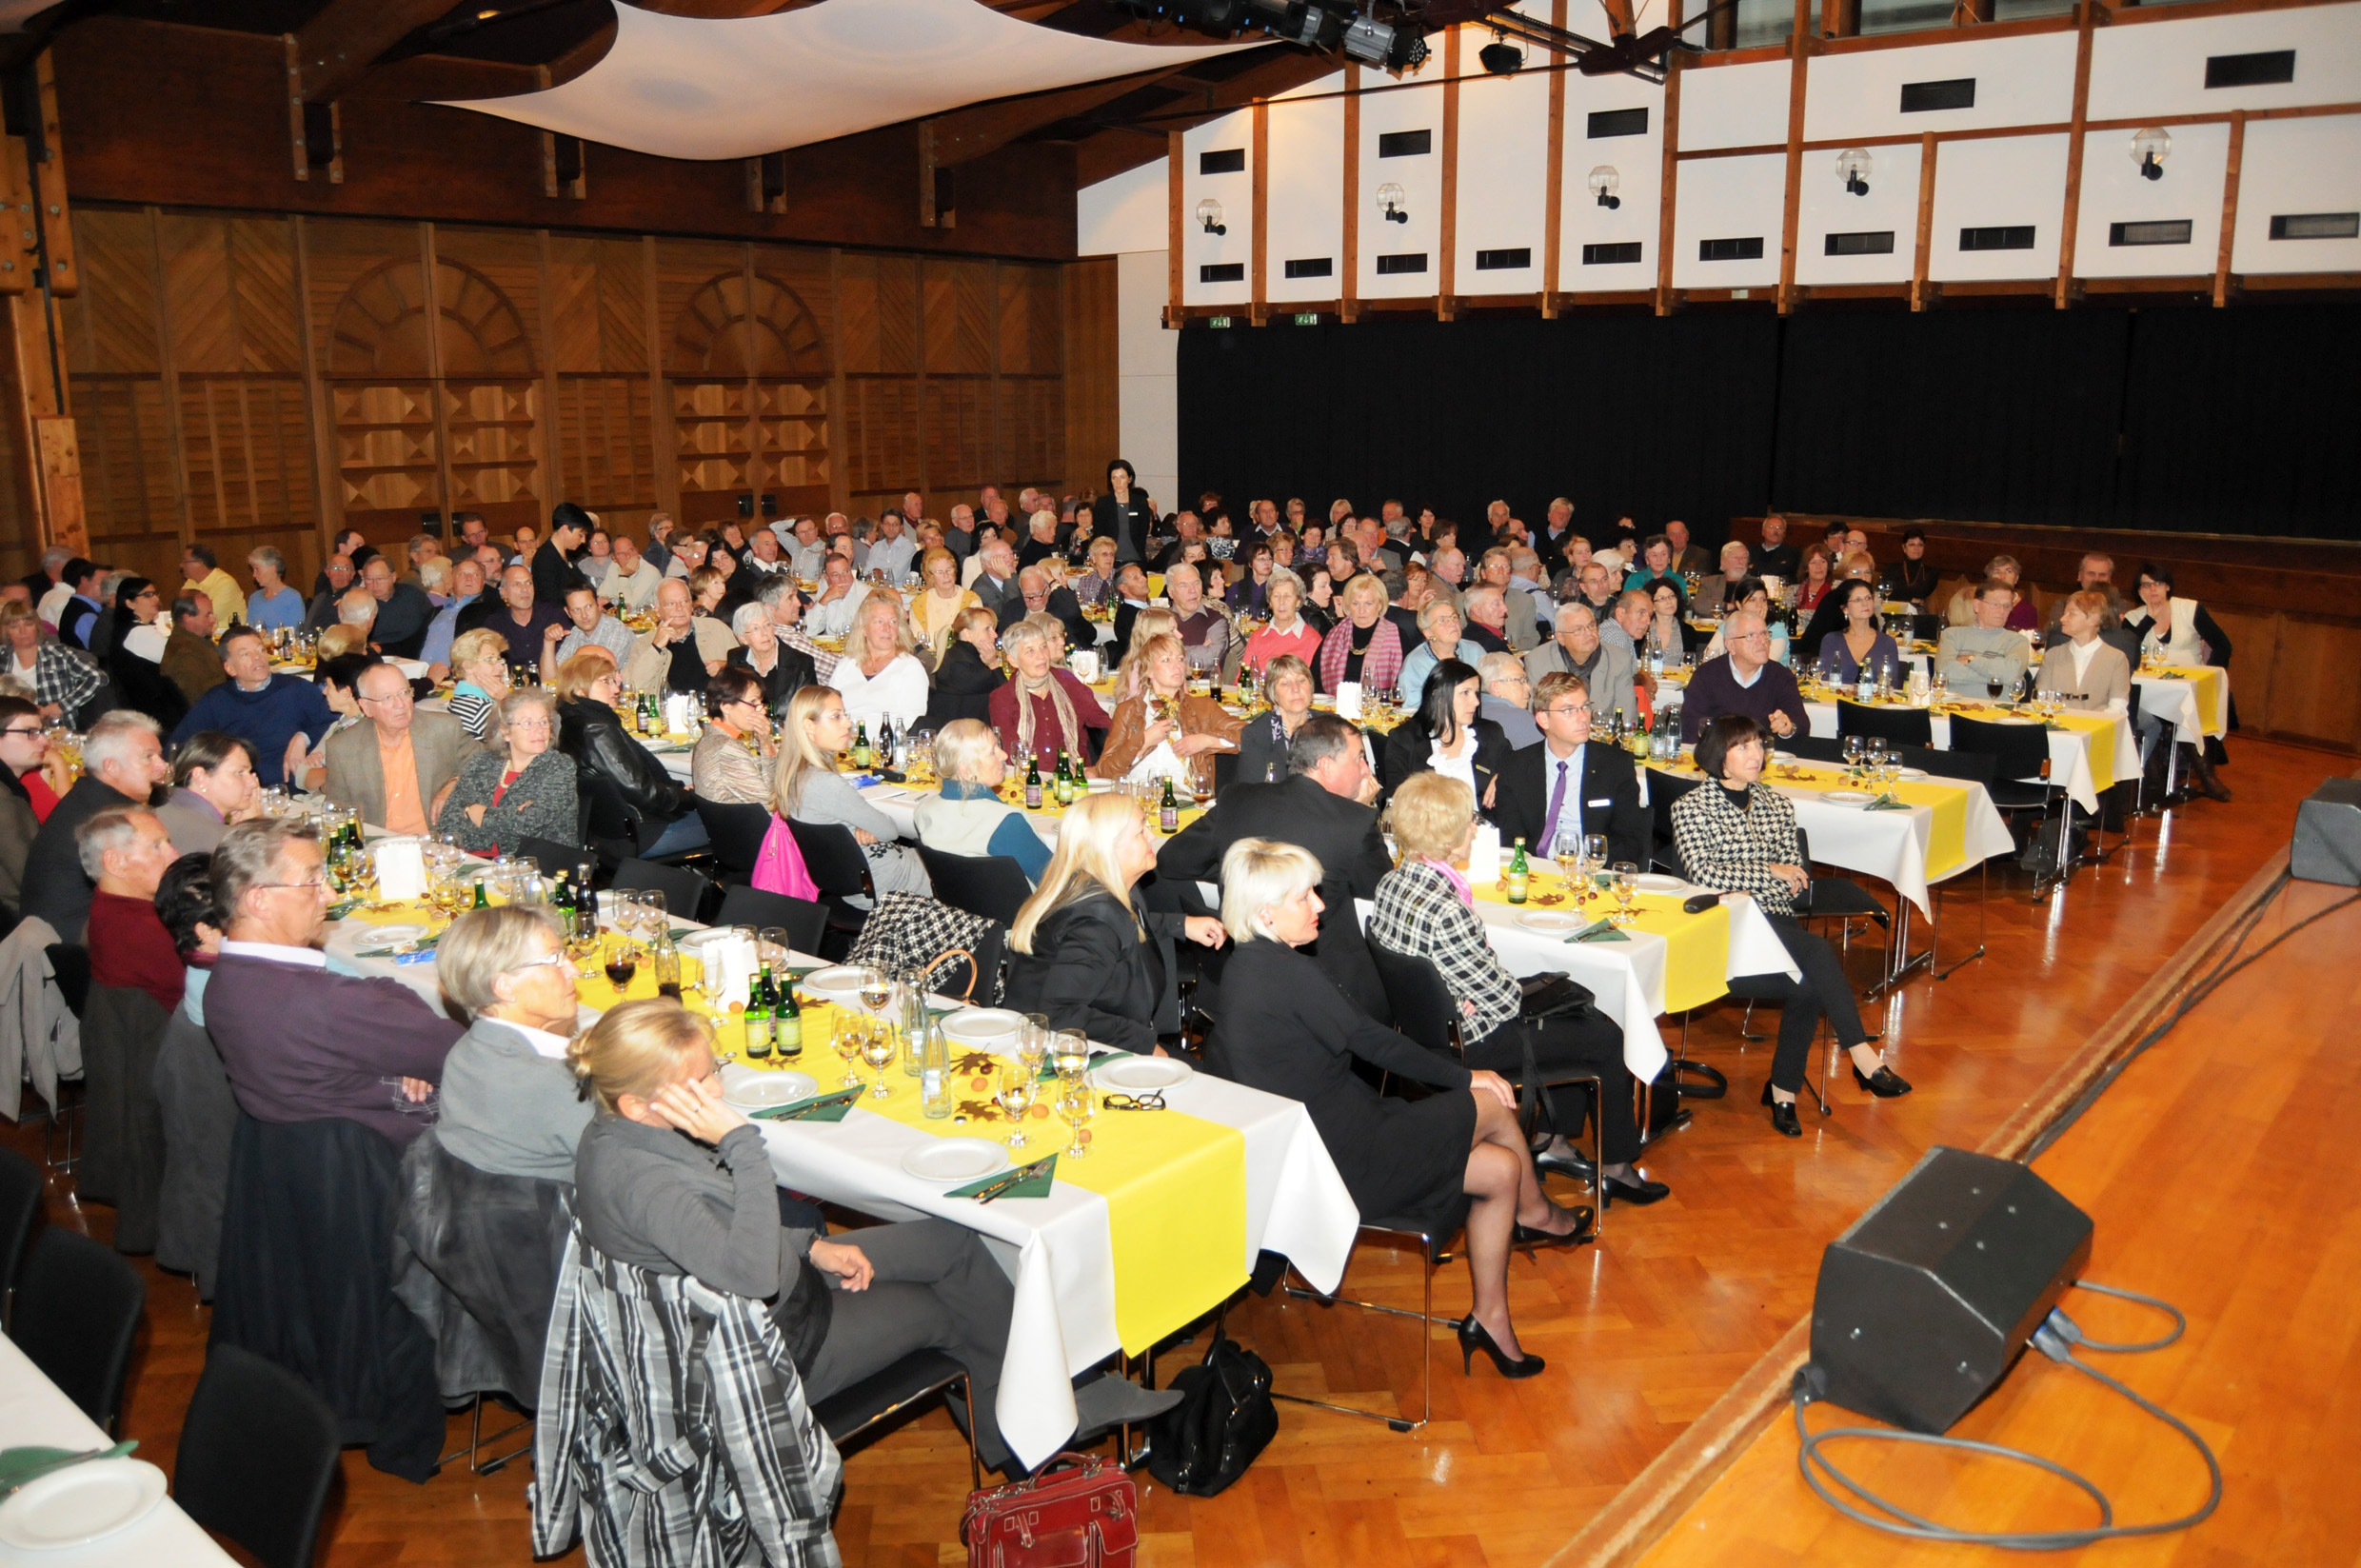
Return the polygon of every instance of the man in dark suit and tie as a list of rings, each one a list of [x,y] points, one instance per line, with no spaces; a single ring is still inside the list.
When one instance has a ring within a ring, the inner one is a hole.
[[[1588,690],[1579,676],[1552,672],[1537,684],[1532,713],[1544,743],[1514,753],[1499,777],[1498,797],[1491,815],[1505,839],[1523,839],[1530,852],[1546,857],[1564,835],[1604,834],[1608,840],[1608,863],[1627,862],[1644,868],[1650,860],[1651,822],[1640,802],[1636,765],[1630,754],[1609,744],[1590,744],[1592,722]]]
[[[1372,804],[1378,789],[1359,726],[1333,714],[1315,713],[1306,719],[1289,743],[1288,778],[1277,784],[1236,783],[1221,793],[1211,809],[1161,846],[1153,899],[1190,914],[1214,913],[1196,884],[1217,882],[1225,851],[1242,838],[1264,838],[1300,846],[1319,860],[1323,873],[1319,889],[1325,905],[1312,954],[1346,997],[1379,1020],[1391,1018],[1381,982],[1362,939],[1355,899],[1374,899],[1378,882],[1393,869]]]

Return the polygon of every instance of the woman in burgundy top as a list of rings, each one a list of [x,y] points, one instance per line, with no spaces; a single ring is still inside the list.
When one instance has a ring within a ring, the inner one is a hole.
[[[84,869],[96,883],[86,936],[94,985],[145,989],[168,1012],[180,1005],[185,982],[184,966],[170,936],[155,910],[154,900],[162,879],[176,858],[168,831],[155,814],[141,808],[100,812],[78,831]]]

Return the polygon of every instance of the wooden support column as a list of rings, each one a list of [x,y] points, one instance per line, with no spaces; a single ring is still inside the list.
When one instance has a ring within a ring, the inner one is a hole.
[[[163,262],[160,208],[150,207],[144,209],[151,297],[155,325],[154,340],[165,429],[169,445],[169,467],[174,496],[173,531],[184,546],[193,535],[191,489],[187,459],[192,444],[184,423],[184,408],[171,330],[168,282]]]
[[[1455,25],[1445,34],[1442,130],[1442,160],[1440,185],[1439,271],[1437,301],[1438,320],[1449,321],[1455,318],[1457,250],[1457,209],[1459,136],[1460,48],[1462,29]]]
[[[681,503],[678,434],[665,369],[667,337],[665,332],[659,300],[658,255],[654,236],[645,236],[642,241],[643,298],[646,364],[653,428],[651,434],[658,508],[679,523]]]
[[[1683,84],[1687,76],[1685,52],[1677,49],[1668,56],[1661,142],[1658,245],[1657,248],[1657,277],[1655,300],[1656,314],[1668,315],[1676,305],[1673,254],[1677,190],[1679,109]],[[1721,16],[1732,13],[1718,12],[1707,23],[1710,30]],[[1674,25],[1677,25],[1678,0],[1674,0]]]
[[[40,248],[34,214],[35,194],[26,138],[10,136],[0,139],[0,294],[20,294],[33,290],[40,263]]]
[[[1815,44],[1809,31],[1811,0],[1795,0],[1794,22],[1790,37],[1791,71],[1789,116],[1787,128],[1781,255],[1776,308],[1781,315],[1792,312],[1797,296],[1795,282],[1798,235],[1802,151],[1809,59]]]
[[[26,552],[34,556],[50,545],[64,546],[82,555],[88,552],[75,425],[68,409],[61,407],[50,336],[49,314],[38,292],[17,292],[0,296],[0,319],[7,330],[6,413],[18,466],[13,476],[34,528]]]
[[[2068,161],[2060,235],[2059,268],[2053,302],[2056,308],[2067,308],[2074,299],[2073,272],[2078,228],[2080,189],[2085,148],[2093,30],[2104,11],[2096,0],[2079,0],[2076,56],[2069,134]]]
[[[1550,72],[1547,122],[1544,260],[1540,310],[1543,319],[1557,319],[1564,214],[1566,71]],[[1552,0],[1552,25],[1563,31],[1567,23],[1567,0]],[[1678,0],[1673,0],[1673,25],[1677,26]]]
[[[436,502],[447,532],[449,516],[460,507],[459,493],[452,467],[448,407],[439,326],[441,321],[434,224],[428,222],[420,224],[420,256],[426,286],[427,351],[437,453],[437,469],[440,492]]]
[[[2231,271],[2240,192],[2243,146],[2247,123],[2246,110],[2233,110],[2231,115],[2220,235],[2212,300],[2216,308],[2226,307],[2232,290]]]
[[[1359,170],[1360,145],[1360,66],[1349,62],[1344,69],[1346,97],[1343,101],[1342,172],[1342,271],[1339,313],[1341,322],[1352,323],[1358,321],[1358,265],[1359,249],[1360,200]]]
[[[1250,322],[1258,327],[1267,323],[1269,102],[1258,97],[1251,107],[1252,151],[1250,302]]]
[[[324,375],[325,354],[315,336],[307,220],[303,214],[288,217],[294,262],[298,325],[303,362],[306,401],[309,415],[318,510],[315,526],[315,552],[320,563],[328,558],[330,543],[343,525],[344,502],[341,478],[336,462],[335,420],[331,394]]]
[[[1937,143],[1934,133],[1926,132],[1921,137],[1921,161],[1913,282],[1911,291],[1911,308],[1915,311],[1924,311],[1932,301],[1929,279],[1934,192],[1937,166]]]
[[[51,54],[45,50],[36,62],[40,128],[39,146],[33,156],[32,181],[36,222],[50,291],[54,295],[67,298],[78,292],[80,271],[76,265]]]
[[[1183,324],[1184,159],[1182,131],[1168,132],[1168,303],[1165,313],[1165,327],[1176,328]]]

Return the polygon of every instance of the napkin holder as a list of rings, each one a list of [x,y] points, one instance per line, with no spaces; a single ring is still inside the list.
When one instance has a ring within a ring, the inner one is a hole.
[[[414,839],[398,839],[375,846],[374,855],[380,900],[387,903],[409,903],[423,900],[428,888],[422,844]]]
[[[1468,880],[1473,884],[1479,885],[1498,880],[1502,864],[1500,836],[1498,828],[1490,824],[1478,824],[1469,854]]]

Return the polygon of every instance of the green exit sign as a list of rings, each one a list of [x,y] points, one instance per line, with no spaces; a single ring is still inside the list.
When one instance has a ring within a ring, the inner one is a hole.
[[[1214,328],[1229,328],[1232,325],[1232,318],[1227,315],[1208,317],[1208,326]]]
[[[1294,325],[1300,327],[1310,327],[1317,326],[1320,320],[1318,312],[1298,312],[1293,317]]]

